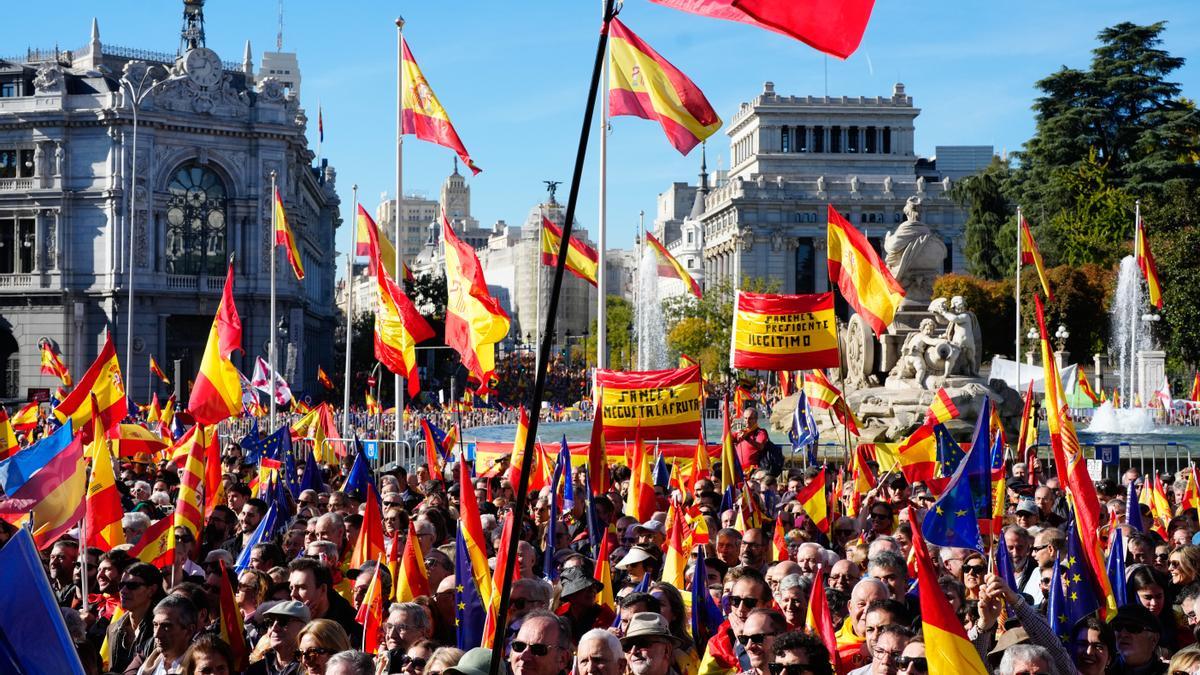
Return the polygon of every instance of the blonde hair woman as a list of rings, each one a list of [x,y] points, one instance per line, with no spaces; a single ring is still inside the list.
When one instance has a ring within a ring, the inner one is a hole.
[[[336,622],[326,619],[316,619],[307,624],[299,633],[299,648],[301,662],[305,675],[324,675],[326,663],[336,653],[350,649],[349,638],[344,629]]]

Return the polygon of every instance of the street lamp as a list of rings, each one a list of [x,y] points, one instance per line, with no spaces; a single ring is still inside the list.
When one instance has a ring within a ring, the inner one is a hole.
[[[155,81],[151,77],[152,68],[142,61],[128,61],[125,66],[119,84],[128,96],[132,114],[132,151],[130,185],[126,223],[126,235],[128,239],[127,277],[127,327],[126,350],[126,373],[132,373],[134,291],[134,250],[135,246],[134,225],[137,167],[138,113],[141,103],[155,90],[168,83],[178,81],[186,76],[178,75]]]
[[[1057,348],[1059,352],[1065,350],[1065,342],[1070,337],[1070,333],[1064,324],[1059,324],[1056,330],[1055,337],[1057,341]]]

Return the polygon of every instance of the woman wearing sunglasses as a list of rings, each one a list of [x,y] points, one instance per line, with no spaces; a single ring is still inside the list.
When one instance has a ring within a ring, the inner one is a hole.
[[[324,675],[326,666],[330,658],[336,653],[350,649],[349,639],[344,629],[336,622],[326,619],[318,619],[310,622],[299,632],[299,653],[304,675]]]
[[[987,574],[987,564],[985,559],[980,553],[974,552],[964,558],[962,569],[963,573],[962,579],[966,594],[967,600],[978,600]]]

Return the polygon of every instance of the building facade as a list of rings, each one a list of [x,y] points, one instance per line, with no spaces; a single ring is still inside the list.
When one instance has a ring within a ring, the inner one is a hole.
[[[58,385],[39,371],[38,345],[44,339],[56,344],[77,377],[88,367],[111,330],[132,397],[144,401],[151,392],[168,393],[147,371],[152,354],[187,396],[186,382],[194,379],[221,294],[227,263],[233,257],[235,300],[243,322],[243,353],[234,353],[234,363],[247,373],[273,333],[278,337],[280,370],[297,389],[316,390],[315,368],[331,365],[334,321],[334,233],[340,223],[335,170],[315,168],[305,135],[307,119],[294,92],[274,78],[256,79],[248,51],[241,64],[225,62],[204,46],[202,3],[186,2],[179,51],[173,55],[103,45],[94,21],[90,43],[75,51],[28,51],[24,58],[0,59],[0,365],[0,395],[18,400]],[[277,326],[269,326],[272,175],[276,181],[303,259],[306,278],[297,282],[282,251],[277,257]],[[129,283],[134,283],[132,363],[125,363]],[[134,110],[137,114],[135,175]]]
[[[769,81],[752,101],[743,103],[727,124],[731,161],[730,170],[714,175],[702,170],[701,186],[676,183],[660,196],[655,228],[668,237],[665,245],[703,283],[728,282],[735,285],[750,277],[773,282],[782,293],[822,292],[829,289],[825,253],[828,203],[833,205],[881,249],[884,234],[904,219],[902,209],[909,196],[922,198],[921,220],[941,234],[947,246],[946,272],[965,268],[963,229],[967,211],[947,195],[953,179],[938,172],[935,162],[917,157],[914,151],[915,119],[920,113],[902,84],[896,84],[890,97],[840,97],[780,96]],[[967,175],[982,152],[955,153],[952,146],[942,146],[956,159],[955,176]],[[666,283],[667,293],[684,293],[681,283]]]

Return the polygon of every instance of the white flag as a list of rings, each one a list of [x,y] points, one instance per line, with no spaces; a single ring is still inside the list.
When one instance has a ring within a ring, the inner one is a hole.
[[[258,390],[271,395],[271,390],[270,380],[268,375],[271,371],[266,361],[260,355],[256,361],[255,368],[251,383]],[[293,397],[289,386],[283,378],[276,372],[274,376],[275,386],[275,398],[276,404],[282,406],[287,404]]]

